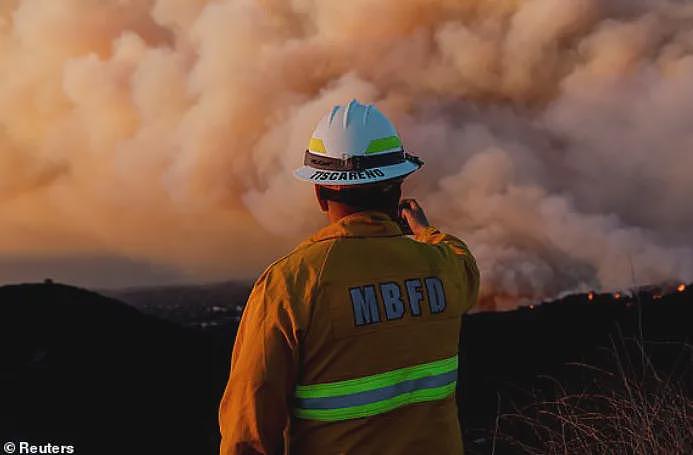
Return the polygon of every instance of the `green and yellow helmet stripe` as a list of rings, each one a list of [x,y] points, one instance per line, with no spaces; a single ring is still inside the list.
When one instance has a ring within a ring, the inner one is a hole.
[[[370,154],[382,152],[391,150],[402,146],[401,139],[397,136],[392,136],[376,139],[371,141],[366,150],[364,154]]]
[[[309,142],[308,149],[310,151],[315,153],[326,154],[326,149],[324,144],[322,140],[318,138],[312,137]]]

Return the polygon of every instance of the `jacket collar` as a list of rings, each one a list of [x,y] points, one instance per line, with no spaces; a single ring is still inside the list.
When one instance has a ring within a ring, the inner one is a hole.
[[[310,237],[309,241],[316,242],[329,239],[345,237],[390,237],[404,235],[398,224],[392,220],[389,216],[381,212],[375,211],[365,211],[351,214],[325,227],[318,231]]]

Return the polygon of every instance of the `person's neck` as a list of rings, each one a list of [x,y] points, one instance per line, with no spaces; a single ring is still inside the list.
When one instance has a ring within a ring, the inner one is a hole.
[[[332,223],[336,222],[347,216],[351,215],[355,213],[366,211],[376,211],[384,213],[394,219],[397,217],[396,209],[391,209],[377,208],[369,209],[365,210],[344,205],[340,204],[336,204],[330,203],[327,213],[329,221]]]

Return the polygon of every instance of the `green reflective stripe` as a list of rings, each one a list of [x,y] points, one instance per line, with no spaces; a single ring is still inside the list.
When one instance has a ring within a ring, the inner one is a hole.
[[[423,377],[437,375],[458,369],[458,355],[449,358],[427,363],[360,378],[329,383],[310,385],[297,385],[295,395],[299,398],[315,398],[339,396],[362,392],[389,386],[405,381],[418,379]]]
[[[390,411],[403,406],[416,403],[438,400],[445,398],[452,394],[455,390],[456,386],[456,381],[446,385],[434,388],[417,390],[399,395],[389,399],[373,403],[345,408],[321,410],[294,409],[295,415],[300,418],[324,421],[334,421],[352,419],[370,416]]]
[[[391,136],[383,138],[376,139],[371,141],[366,150],[365,154],[377,153],[394,149],[401,146],[401,139],[397,136]]]

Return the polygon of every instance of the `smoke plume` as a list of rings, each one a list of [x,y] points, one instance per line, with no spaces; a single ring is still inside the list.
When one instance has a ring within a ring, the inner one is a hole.
[[[293,179],[314,124],[332,105],[355,99],[376,104],[396,122],[408,150],[421,156],[427,165],[409,181],[405,192],[420,199],[435,224],[466,239],[477,256],[483,276],[483,295],[506,307],[523,298],[540,298],[579,288],[620,289],[639,283],[693,278],[693,126],[693,4],[669,0],[536,0],[487,2],[450,0],[256,0],[7,0],[0,3],[0,256],[16,258],[108,255],[170,266],[191,279],[248,278],[324,222],[309,186]]]

